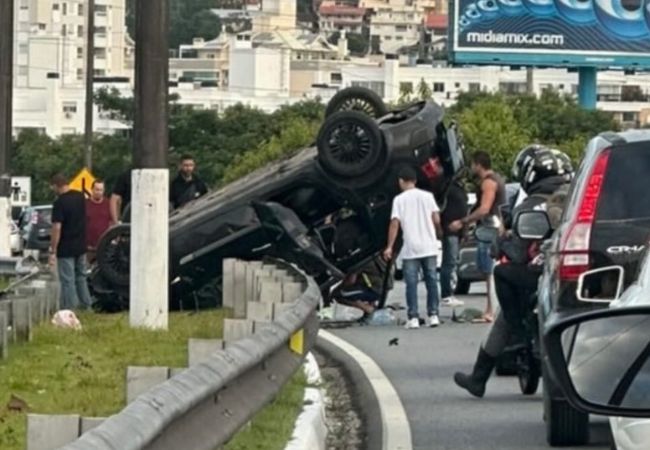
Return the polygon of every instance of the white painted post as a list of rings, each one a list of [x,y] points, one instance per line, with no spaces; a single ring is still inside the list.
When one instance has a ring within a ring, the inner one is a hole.
[[[167,169],[137,169],[132,171],[131,236],[130,291],[130,326],[135,327],[145,327],[155,329],[168,329],[169,251],[169,173]]]
[[[9,199],[9,197],[0,196],[0,257],[11,257],[10,234],[10,213],[11,209]]]

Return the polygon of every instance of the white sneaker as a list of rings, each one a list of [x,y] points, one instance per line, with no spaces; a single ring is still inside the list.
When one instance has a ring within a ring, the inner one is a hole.
[[[437,327],[440,325],[440,321],[438,315],[431,315],[429,319],[429,326],[433,328]]]
[[[407,321],[405,325],[405,329],[418,329],[420,326],[419,319],[417,318],[412,318]]]
[[[453,307],[462,306],[464,305],[464,301],[458,299],[453,296],[442,299],[442,304],[445,306]]]

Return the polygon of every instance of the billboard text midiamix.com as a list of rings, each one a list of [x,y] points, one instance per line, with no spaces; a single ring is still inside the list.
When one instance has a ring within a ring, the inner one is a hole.
[[[560,47],[564,45],[564,35],[554,34],[540,34],[518,33],[496,33],[491,30],[487,32],[467,32],[467,42],[472,43],[499,44],[537,45],[550,45]]]

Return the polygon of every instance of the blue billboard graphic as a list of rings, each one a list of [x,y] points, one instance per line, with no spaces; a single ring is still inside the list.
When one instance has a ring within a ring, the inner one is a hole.
[[[455,0],[452,19],[452,55],[459,62],[567,65],[650,67],[650,0]]]

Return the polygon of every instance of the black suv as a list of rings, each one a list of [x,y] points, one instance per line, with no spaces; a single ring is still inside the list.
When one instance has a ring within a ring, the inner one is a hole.
[[[650,170],[650,130],[632,130],[619,133],[604,133],[592,139],[586,148],[583,160],[572,184],[560,225],[547,245],[545,271],[540,281],[538,309],[542,331],[546,325],[561,317],[578,313],[590,308],[597,308],[599,304],[582,302],[576,299],[577,281],[580,275],[589,270],[605,266],[618,265],[624,266],[627,286],[633,282],[650,236],[650,196],[645,191]],[[567,401],[549,369],[548,357],[542,347],[544,394],[544,412],[548,443],[553,446],[586,444],[589,438],[589,414],[574,409]]]
[[[320,283],[323,289],[347,272],[366,263],[384,247],[393,199],[398,192],[397,173],[401,165],[410,165],[418,170],[420,187],[428,187],[433,177],[455,177],[463,165],[462,153],[457,143],[455,127],[443,124],[444,110],[433,102],[420,102],[396,111],[388,111],[380,98],[370,90],[351,88],[342,91],[331,100],[315,147],[307,148],[287,159],[274,163],[174,211],[170,217],[170,261],[173,302],[184,297],[193,298],[196,291],[220,276],[222,258],[233,257],[245,259],[273,256],[297,263]],[[129,227],[126,223],[109,230],[100,241],[97,254],[98,266],[93,275],[92,287],[96,296],[117,294],[127,306],[129,279]]]

